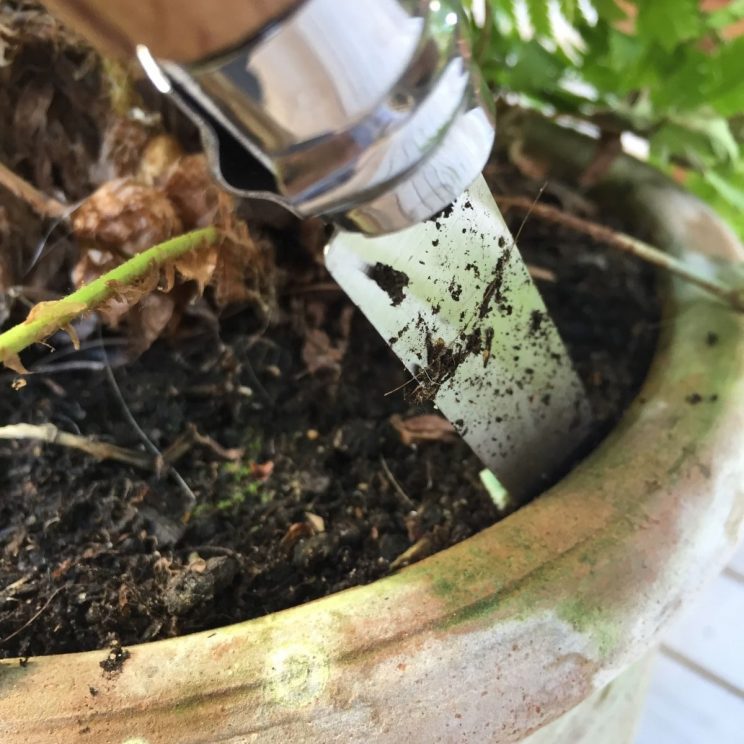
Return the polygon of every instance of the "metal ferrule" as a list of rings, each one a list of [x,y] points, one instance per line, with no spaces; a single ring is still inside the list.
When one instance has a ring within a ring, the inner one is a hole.
[[[426,219],[450,204],[479,175],[492,147],[494,129],[487,96],[482,96],[479,76],[469,63],[456,10],[444,0],[307,0],[298,10],[247,45],[207,62],[185,66],[153,59],[144,47],[139,50],[140,60],[156,86],[173,97],[199,127],[209,160],[222,184],[240,195],[277,201],[300,216],[324,216],[342,226],[373,234],[390,233]],[[255,184],[269,173],[274,181],[267,189]],[[248,153],[263,166],[258,170]]]

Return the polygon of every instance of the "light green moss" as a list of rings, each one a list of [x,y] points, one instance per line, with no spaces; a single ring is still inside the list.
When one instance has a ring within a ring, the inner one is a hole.
[[[579,599],[572,599],[557,605],[557,615],[572,626],[576,631],[589,636],[596,644],[598,652],[602,658],[610,656],[617,647],[622,643],[623,633],[612,613],[604,610],[596,604],[585,602]]]

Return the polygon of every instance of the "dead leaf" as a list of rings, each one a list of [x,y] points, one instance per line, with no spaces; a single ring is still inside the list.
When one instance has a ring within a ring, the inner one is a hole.
[[[75,351],[80,349],[80,339],[78,334],[75,328],[70,322],[62,326],[62,328],[68,335]]]
[[[30,311],[24,322],[26,325],[40,321],[46,321],[51,324],[55,324],[53,330],[57,331],[56,320],[61,309],[66,314],[79,314],[83,312],[87,309],[87,304],[80,302],[65,302],[62,309],[58,301],[47,301],[37,303]]]
[[[326,332],[318,328],[308,329],[306,334],[302,351],[302,358],[309,373],[314,374],[322,370],[329,370],[336,373],[340,372],[340,366],[346,352],[347,344],[334,345]]]
[[[214,245],[209,245],[204,248],[185,253],[174,262],[173,267],[184,281],[195,281],[198,287],[198,294],[203,294],[205,286],[209,283],[213,276],[218,262],[218,248]]]
[[[208,225],[213,223],[218,210],[224,210],[231,215],[235,207],[232,198],[216,185],[204,154],[195,154],[182,157],[173,163],[164,185],[164,192],[171,201],[183,223],[191,229]]]
[[[419,443],[429,441],[452,442],[457,441],[458,437],[453,425],[446,419],[440,416],[432,414],[426,414],[405,419],[397,414],[390,416],[390,422],[399,434],[403,444],[408,446]]]
[[[274,467],[274,461],[266,461],[268,462],[260,463],[252,462],[250,466],[252,476],[258,480],[265,481],[272,474]]]
[[[301,539],[312,536],[314,533],[313,527],[307,522],[297,522],[291,524],[280,542],[280,546],[288,550],[289,551]]]
[[[274,286],[271,280],[273,255],[265,244],[258,245],[252,238],[245,223],[241,222],[233,226],[225,236],[217,248],[217,262],[213,276],[214,298],[219,309],[248,302],[255,305],[266,314],[265,304],[274,302]]]
[[[130,614],[129,607],[132,595],[130,587],[123,583],[119,586],[118,597],[118,610],[126,616]]]
[[[4,548],[5,555],[12,558],[16,558],[27,537],[27,531],[24,527],[20,527],[13,535]]]
[[[66,574],[69,570],[73,564],[73,560],[70,558],[66,558],[52,571],[51,575],[54,580],[57,580]]]
[[[113,281],[108,282],[108,287],[113,291],[112,296],[98,307],[97,311],[106,321],[110,325],[115,327],[119,320],[123,316],[145,296],[157,287],[159,277],[159,273],[153,266],[153,270],[142,276],[138,282],[128,285]]]
[[[91,179],[98,185],[121,177],[137,175],[141,167],[142,155],[150,136],[148,129],[140,122],[127,117],[111,117],[104,133],[97,162],[91,168]],[[148,183],[146,179],[141,179],[144,183]]]
[[[149,348],[154,341],[163,333],[174,315],[175,301],[173,295],[157,292],[144,295],[134,309],[129,318],[130,336],[134,354],[140,354]]]
[[[158,189],[138,183],[133,178],[124,178],[105,183],[81,205],[72,218],[73,231],[83,247],[95,250],[107,249],[117,256],[127,258],[182,232],[182,223],[168,197]]]
[[[337,336],[332,340],[328,332],[318,327],[312,327],[305,331],[305,338],[302,353],[303,360],[310,375],[324,370],[339,375],[341,371],[341,364],[348,349],[354,310],[353,305],[345,305],[340,312],[335,320],[335,329]],[[318,325],[325,324],[328,307],[325,303],[317,302],[310,302],[305,307],[306,317],[311,324]]]
[[[6,367],[18,374],[23,375],[28,373],[28,371],[23,364],[17,354],[6,351],[2,351],[0,348],[0,362]]]
[[[325,531],[325,523],[324,519],[320,516],[316,514],[310,512],[306,512],[305,515],[307,521],[310,525],[315,533],[321,533]]]
[[[172,167],[183,157],[183,151],[177,140],[170,134],[162,133],[148,139],[143,151],[141,146],[139,150],[140,157],[136,172],[137,180],[147,185],[156,185],[161,183],[164,179],[169,177]],[[170,194],[167,195],[173,200]]]
[[[417,561],[429,555],[433,552],[433,541],[431,535],[425,535],[408,548],[390,563],[389,570],[394,571]]]

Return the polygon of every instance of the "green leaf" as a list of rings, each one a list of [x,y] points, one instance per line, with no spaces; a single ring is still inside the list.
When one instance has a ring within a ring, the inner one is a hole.
[[[547,0],[526,0],[526,3],[531,23],[535,31],[536,36],[544,38],[551,38],[553,35],[552,26],[549,15],[549,4]]]
[[[744,18],[744,0],[733,0],[730,4],[725,7],[708,14],[705,22],[707,27],[714,30],[720,30],[741,20]]]
[[[723,217],[738,234],[743,241],[744,239],[744,210],[731,205],[730,201],[722,197],[719,191],[715,188],[700,174],[692,173],[685,183],[685,187],[705,201]]]
[[[732,116],[744,112],[744,35],[720,48],[718,52],[712,61],[710,73],[710,81],[706,89],[710,105],[714,107],[717,112],[725,116]]]
[[[603,21],[610,22],[621,21],[627,18],[626,12],[620,8],[615,0],[591,0],[591,3],[596,10],[599,16]]]
[[[734,163],[740,156],[739,147],[730,130],[727,120],[721,117],[701,115],[682,117],[676,121],[670,121],[659,128],[651,139],[652,150],[663,162],[675,158],[683,158],[695,167],[702,170],[713,167],[720,163]]]
[[[516,28],[517,19],[514,4],[514,0],[489,0],[494,15],[502,15],[509,19],[513,28]]]
[[[577,0],[560,0],[560,7],[561,11],[568,22],[573,24],[575,22],[577,14]]]
[[[545,89],[551,90],[557,87],[564,68],[556,56],[551,54],[541,46],[538,42],[533,40],[522,45],[517,54],[515,64],[510,68],[503,71],[503,80],[510,89],[517,92],[533,92]]]
[[[614,69],[621,70],[627,70],[630,65],[634,66],[643,52],[643,44],[637,36],[632,36],[622,32],[611,30],[608,37],[608,44],[609,58]]]
[[[741,211],[743,217],[744,215],[744,189],[740,188],[723,176],[715,171],[711,170],[705,170],[702,174],[704,180],[714,188],[720,197],[730,204],[733,207]]]
[[[731,211],[744,185],[744,158],[741,145],[744,141],[744,37],[726,41],[715,38],[720,30],[744,17],[744,0],[731,0],[727,7],[711,13],[700,11],[701,0],[623,0],[573,0],[489,0],[494,26],[487,32],[475,28],[475,35],[482,34],[482,44],[475,46],[488,84],[518,93],[522,104],[550,114],[565,113],[614,129],[618,127],[651,138],[651,153],[656,165],[682,161],[697,170],[695,188]],[[557,7],[572,23],[583,43],[568,51],[558,43],[552,21]],[[526,12],[535,31],[534,39],[521,38],[517,25],[515,8]],[[618,22],[629,19],[629,8],[634,11],[636,32],[630,34],[617,28]],[[707,180],[701,175],[704,170],[715,174]]]
[[[638,0],[637,32],[640,37],[655,41],[669,53],[681,43],[696,38],[703,28],[702,16],[699,10],[697,0]]]

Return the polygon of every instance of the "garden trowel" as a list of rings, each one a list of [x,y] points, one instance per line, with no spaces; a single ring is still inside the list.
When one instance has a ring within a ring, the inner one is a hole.
[[[458,29],[458,14],[449,3],[437,0],[305,0],[249,42],[201,63],[178,64],[156,58],[146,46],[138,47],[138,57],[154,85],[171,96],[199,127],[207,154],[221,183],[248,198],[274,201],[301,217],[321,216],[335,227],[325,253],[327,268],[408,368],[417,399],[431,399],[507,489],[518,497],[537,490],[583,438],[590,416],[583,389],[481,173],[495,136],[492,117]]]

